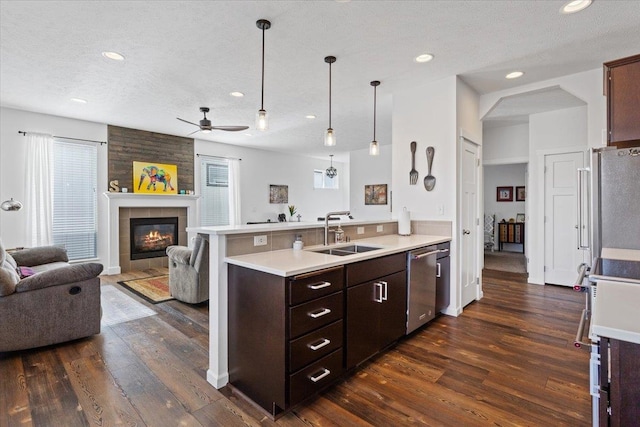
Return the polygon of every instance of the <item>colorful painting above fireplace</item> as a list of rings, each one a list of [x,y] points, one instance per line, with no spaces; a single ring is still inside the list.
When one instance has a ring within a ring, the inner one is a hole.
[[[141,162],[133,161],[133,188],[135,193],[160,194],[177,194],[178,183],[177,182],[177,165],[164,164],[147,162]]]

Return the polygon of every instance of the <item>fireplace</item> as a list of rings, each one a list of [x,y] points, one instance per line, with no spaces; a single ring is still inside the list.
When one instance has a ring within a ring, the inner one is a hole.
[[[162,257],[166,255],[165,251],[168,246],[178,244],[178,217],[160,217],[158,218],[130,218],[130,259],[135,260],[149,258]]]

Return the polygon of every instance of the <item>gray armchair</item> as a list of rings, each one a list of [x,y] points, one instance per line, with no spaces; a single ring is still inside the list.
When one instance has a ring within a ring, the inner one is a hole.
[[[188,303],[199,303],[209,299],[209,247],[207,238],[198,234],[195,241],[193,250],[183,246],[170,246],[165,250],[168,256],[169,272],[169,286],[171,295],[178,300]]]
[[[101,308],[100,303],[100,280],[98,276],[104,267],[100,264],[92,263],[69,265],[65,249],[54,247],[42,247],[27,249],[10,254],[5,251],[0,241],[0,317],[1,321],[0,334],[0,352],[20,350],[60,343],[100,333]]]

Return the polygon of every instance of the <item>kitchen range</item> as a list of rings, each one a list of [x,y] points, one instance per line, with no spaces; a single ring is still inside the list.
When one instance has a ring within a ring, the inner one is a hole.
[[[591,348],[590,375],[590,392],[592,396],[592,420],[594,426],[636,425],[640,417],[640,303],[640,222],[637,217],[640,210],[640,148],[615,149],[611,147],[591,150],[591,162],[589,167],[578,171],[580,187],[578,232],[581,249],[590,250],[594,257],[592,263],[579,265],[579,274],[574,290],[585,292],[585,305],[575,341],[575,347]],[[584,337],[588,331],[588,342]]]

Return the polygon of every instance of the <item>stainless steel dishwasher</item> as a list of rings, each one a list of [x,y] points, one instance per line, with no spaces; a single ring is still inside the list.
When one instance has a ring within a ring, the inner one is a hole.
[[[436,313],[435,307],[436,303],[436,261],[439,251],[436,245],[414,250],[407,253],[407,290],[408,294],[407,303],[407,334],[409,334],[435,317]]]

